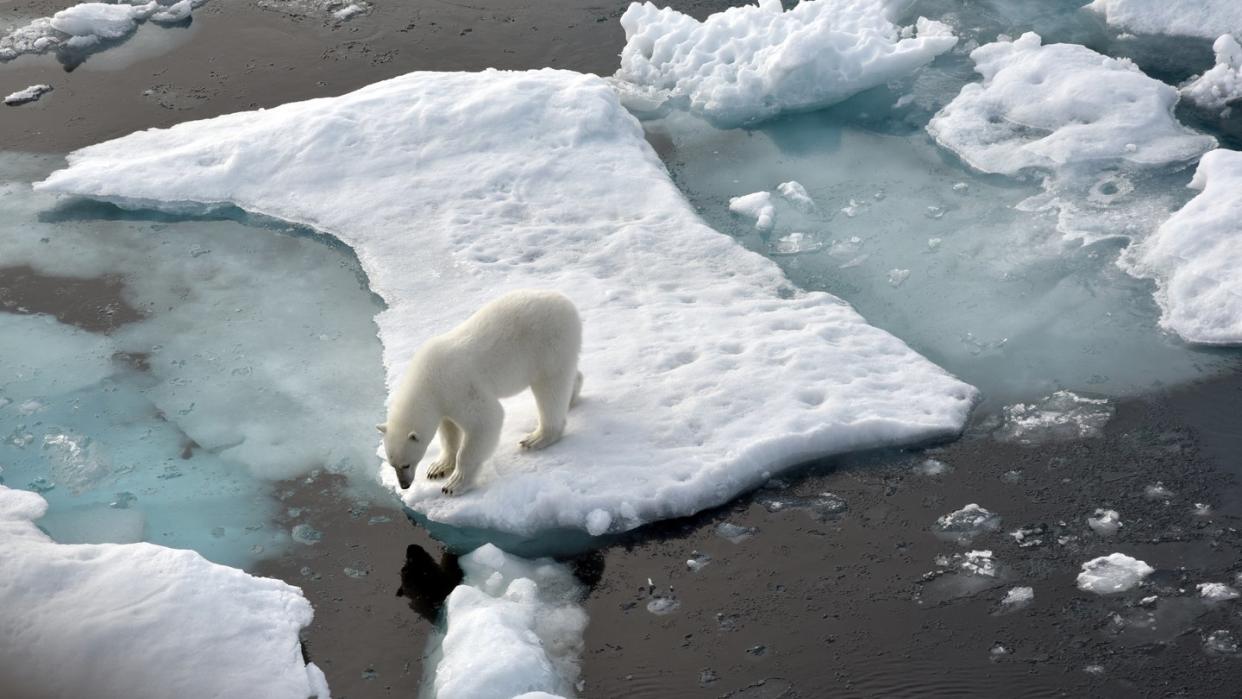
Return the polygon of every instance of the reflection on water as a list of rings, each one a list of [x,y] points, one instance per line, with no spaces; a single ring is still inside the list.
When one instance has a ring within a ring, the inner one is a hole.
[[[438,561],[434,558],[422,547],[416,544],[409,544],[406,550],[406,558],[400,573],[401,584],[396,594],[407,598],[411,609],[428,621],[437,622],[445,600],[449,594],[463,580],[463,574],[457,562],[457,555],[443,551]]]

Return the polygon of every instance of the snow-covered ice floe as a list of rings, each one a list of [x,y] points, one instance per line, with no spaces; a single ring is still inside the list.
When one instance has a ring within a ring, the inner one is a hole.
[[[72,153],[68,166],[36,187],[112,200],[124,206],[192,210],[230,202],[250,211],[311,225],[353,246],[373,288],[390,306],[377,316],[390,386],[421,342],[454,326],[485,302],[512,288],[556,287],[576,301],[586,325],[582,363],[587,384],[563,442],[540,452],[522,453],[516,443],[537,421],[529,394],[510,400],[501,444],[470,493],[449,499],[421,476],[405,495],[405,503],[436,521],[527,534],[557,526],[603,533],[703,510],[758,485],[776,469],[823,455],[955,435],[969,413],[976,392],[861,318],[836,296],[794,290],[775,264],[704,225],[678,191],[634,120],[604,79],[547,69],[533,72],[413,73],[344,95],[142,132]]]
[[[587,618],[579,603],[585,592],[569,570],[549,559],[527,560],[509,555],[490,544],[486,544],[458,560],[464,573],[464,582],[453,590],[446,602],[446,632],[432,653],[434,696],[438,699],[510,699],[531,692],[544,692],[543,696],[574,696],[580,671],[579,664]]]
[[[712,15],[702,22],[670,8],[659,8],[649,2],[631,4],[620,20],[627,36],[617,77],[646,100],[664,98],[687,100],[691,109],[725,125],[759,122],[783,112],[821,108],[913,72],[953,47],[957,40],[947,25],[921,18],[912,27],[895,26],[886,3],[869,0],[810,0],[784,11],[780,0],[760,0],[759,4],[734,7]]]
[[[148,21],[159,24],[173,24],[191,19],[192,11],[207,0],[122,0],[117,2],[90,2],[73,5],[56,13],[52,16],[36,19],[0,37],[0,62],[12,60],[22,55],[61,51],[89,53],[110,42],[116,42],[129,36],[141,24]]]
[[[1234,600],[1239,598],[1240,594],[1236,589],[1226,584],[1217,582],[1210,582],[1206,583],[1200,583],[1196,587],[1201,598],[1208,601],[1215,602]]]
[[[1236,101],[1242,99],[1242,44],[1232,35],[1226,34],[1217,38],[1213,45],[1215,57],[1215,65],[1210,69],[1181,87],[1182,96],[1203,108],[1219,110]]]
[[[1190,186],[1201,192],[1160,226],[1156,232],[1122,258],[1123,267],[1135,276],[1155,278],[1158,287],[1156,298],[1163,312],[1160,324],[1190,342],[1205,344],[1242,344],[1242,195],[1242,152],[1218,149],[1202,157]]]
[[[1228,32],[1242,33],[1242,4],[1235,0],[1191,0],[1181,1],[1159,0],[1094,0],[1085,7],[1104,18],[1109,25],[1134,33],[1191,36],[1212,39]]]
[[[1144,75],[1129,59],[1109,58],[1077,44],[1043,44],[1040,35],[1028,32],[1015,40],[1002,40],[977,48],[970,54],[984,80],[964,86],[958,96],[930,119],[927,129],[937,142],[980,171],[1015,176],[1030,172],[1044,174],[1046,194],[1021,203],[1023,210],[1057,210],[1062,234],[1089,242],[1106,237],[1140,235],[1166,216],[1167,205],[1160,198],[1135,189],[1134,176],[1187,165],[1215,146],[1215,139],[1183,127],[1172,115],[1179,98],[1177,89]]]
[[[9,94],[4,99],[4,104],[11,106],[17,106],[36,101],[45,93],[52,91],[52,86],[45,84],[36,84]]]
[[[0,646],[0,676],[11,696],[106,697],[148,698],[245,696],[300,699],[329,697],[323,673],[303,660],[298,632],[312,620],[312,608],[299,589],[274,579],[254,577],[236,569],[211,563],[194,552],[146,544],[61,545],[52,541],[33,523],[46,511],[46,502],[37,494],[0,486]]]
[[[1121,553],[1114,553],[1107,556],[1099,557],[1082,564],[1082,571],[1077,577],[1077,587],[1082,590],[1102,595],[1112,594],[1127,591],[1136,587],[1149,575],[1154,572],[1153,568],[1142,561]]]

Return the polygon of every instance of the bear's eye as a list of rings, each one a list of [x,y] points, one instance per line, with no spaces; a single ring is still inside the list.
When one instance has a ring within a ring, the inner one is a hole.
[[[416,433],[412,432],[408,435],[409,440],[414,442],[418,442],[418,437]]]

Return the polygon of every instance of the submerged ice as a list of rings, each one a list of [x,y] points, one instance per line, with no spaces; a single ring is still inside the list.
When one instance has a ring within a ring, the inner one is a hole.
[[[140,133],[79,151],[39,188],[83,194],[132,206],[197,207],[228,201],[256,213],[313,225],[354,247],[374,289],[391,306],[377,317],[390,381],[399,375],[414,348],[506,289],[554,286],[576,301],[586,328],[582,365],[587,385],[564,440],[543,452],[521,453],[515,443],[535,422],[528,395],[509,401],[501,447],[485,467],[476,490],[449,499],[421,479],[405,495],[407,504],[437,521],[527,533],[555,527],[599,530],[606,514],[611,532],[704,509],[757,485],[773,470],[816,456],[950,435],[959,430],[972,404],[973,390],[924,359],[829,294],[797,291],[773,264],[704,225],[682,197],[607,83],[595,77],[549,70],[525,73],[409,74],[345,95]]]

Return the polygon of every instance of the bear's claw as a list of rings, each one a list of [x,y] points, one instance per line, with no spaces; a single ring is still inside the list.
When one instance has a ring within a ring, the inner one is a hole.
[[[442,478],[446,476],[455,469],[455,465],[447,461],[438,461],[430,465],[425,476],[430,480],[434,480]]]
[[[561,435],[559,433],[554,435],[540,429],[530,434],[519,442],[519,446],[524,449],[531,450],[537,450],[550,446],[559,440]]]

